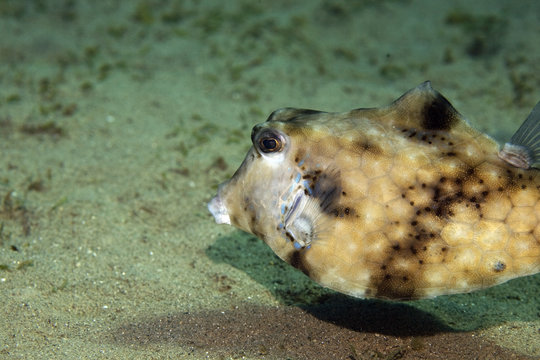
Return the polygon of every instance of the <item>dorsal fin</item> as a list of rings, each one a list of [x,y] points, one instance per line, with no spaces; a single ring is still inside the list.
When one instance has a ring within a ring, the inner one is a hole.
[[[445,97],[431,87],[430,81],[427,81],[408,91],[390,105],[386,110],[399,113],[397,118],[401,125],[426,130],[441,130],[450,131],[461,123],[465,122],[461,116]]]
[[[266,121],[279,121],[284,122],[293,121],[299,118],[304,117],[311,116],[311,115],[323,113],[322,111],[307,109],[288,107],[284,108],[281,108],[274,111],[270,114]]]

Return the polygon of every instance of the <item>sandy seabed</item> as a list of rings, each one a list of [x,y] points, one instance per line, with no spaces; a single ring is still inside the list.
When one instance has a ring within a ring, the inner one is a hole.
[[[347,1],[164,1],[0,0],[0,179],[0,358],[218,359],[524,359],[540,357],[540,275],[522,278],[485,291],[406,303],[354,299],[321,288],[278,259],[262,242],[233,228],[215,225],[205,206],[221,182],[231,177],[250,145],[250,127],[265,120],[270,111],[287,106],[336,111],[385,105],[428,78],[474,126],[501,140],[507,140],[540,98],[540,4],[536,1]]]

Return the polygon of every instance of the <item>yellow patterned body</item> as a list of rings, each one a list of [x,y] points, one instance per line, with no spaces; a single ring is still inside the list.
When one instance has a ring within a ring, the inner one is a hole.
[[[413,299],[475,290],[540,271],[540,177],[537,169],[518,169],[498,158],[499,145],[489,137],[470,127],[445,98],[425,83],[403,95],[390,106],[377,109],[359,109],[344,113],[330,113],[291,109],[277,110],[267,121],[254,129],[254,146],[233,179],[221,186],[219,193],[209,206],[214,215],[221,210],[222,220],[260,237],[283,259],[301,270],[322,285],[353,296],[398,299]],[[266,154],[256,147],[269,145],[274,133],[283,141],[283,148]]]

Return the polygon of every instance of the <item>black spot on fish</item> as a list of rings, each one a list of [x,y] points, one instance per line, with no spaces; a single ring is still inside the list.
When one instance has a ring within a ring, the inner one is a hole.
[[[505,270],[506,268],[506,264],[504,262],[498,261],[493,265],[493,270],[496,272],[501,272]]]
[[[305,158],[305,150],[299,148],[295,156],[295,162],[298,163],[303,159]]]
[[[354,209],[350,208],[351,207],[338,206],[327,212],[330,214],[331,214],[336,217],[343,218],[352,215],[356,214],[355,213]]]
[[[366,152],[368,152],[376,155],[380,155],[384,152],[383,151],[381,147],[375,144],[364,139],[361,139],[351,144],[351,150],[359,154]]]
[[[425,105],[422,111],[421,126],[427,130],[450,130],[457,120],[458,114],[449,101],[440,94],[437,94],[433,100]]]

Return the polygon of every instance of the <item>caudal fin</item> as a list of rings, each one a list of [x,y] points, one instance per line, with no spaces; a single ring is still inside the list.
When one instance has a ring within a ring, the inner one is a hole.
[[[510,142],[505,144],[499,153],[499,157],[508,163],[516,167],[527,169],[533,167],[540,168],[540,102],[536,104],[536,105],[523,123],[510,140]]]

